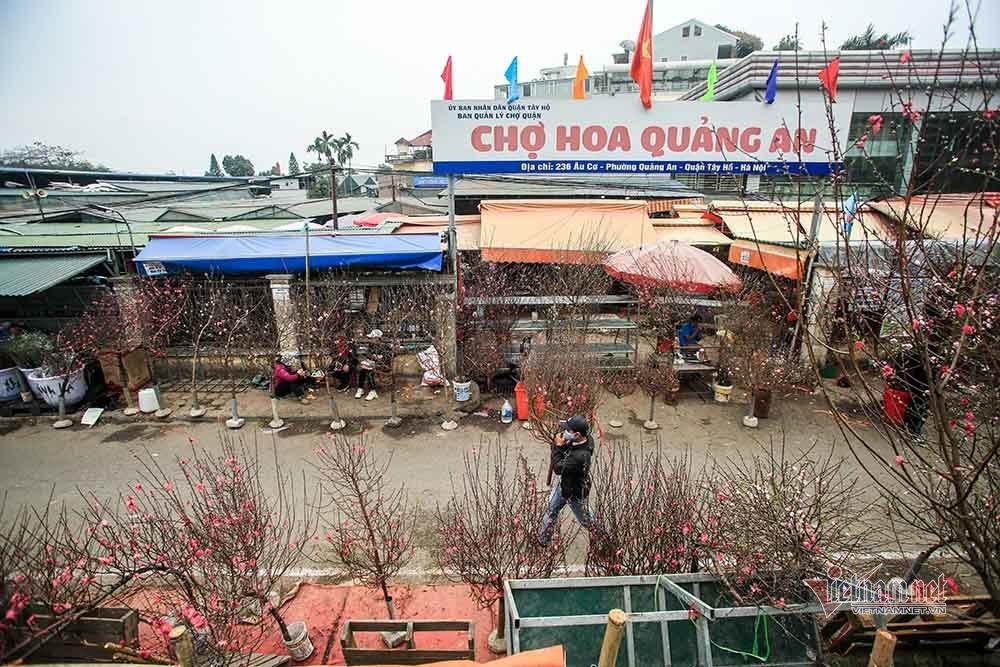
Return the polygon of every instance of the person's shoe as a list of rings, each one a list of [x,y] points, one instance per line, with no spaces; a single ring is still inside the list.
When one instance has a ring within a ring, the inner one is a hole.
[[[364,391],[362,388],[358,388],[356,392],[354,397],[355,399],[359,399],[363,397],[364,395]]]
[[[365,401],[370,401],[374,400],[378,398],[378,393],[374,390],[372,390],[368,392],[368,393],[365,397]]]
[[[349,385],[347,385],[337,390],[340,393],[346,393],[349,389],[350,388]]]

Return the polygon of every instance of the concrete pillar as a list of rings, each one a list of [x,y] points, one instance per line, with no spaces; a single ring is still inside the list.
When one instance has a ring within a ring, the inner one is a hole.
[[[280,354],[299,355],[296,332],[294,308],[290,296],[290,288],[293,278],[292,274],[270,274],[265,276],[270,284],[277,337],[277,348]]]
[[[441,349],[438,350],[441,360],[442,370],[446,377],[452,379],[457,373],[457,345],[456,322],[456,303],[454,291],[443,294],[435,295],[434,310],[434,321],[436,329],[436,338],[440,343]]]
[[[121,275],[112,277],[108,279],[116,299],[120,312],[127,313],[136,307],[137,291],[137,277],[132,275]],[[137,331],[129,332],[129,338],[136,340],[141,339],[141,332]],[[122,317],[123,322],[130,322],[134,319],[130,317]]]
[[[818,363],[823,363],[826,355],[826,334],[836,306],[836,299],[839,288],[837,278],[829,268],[821,266],[815,266],[811,276],[811,285],[807,286],[806,294],[808,298],[807,313],[800,358],[804,366],[811,365],[811,359],[808,348],[812,349]]]

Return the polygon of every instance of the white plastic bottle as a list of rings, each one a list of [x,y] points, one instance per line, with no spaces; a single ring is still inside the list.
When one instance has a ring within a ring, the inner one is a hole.
[[[512,423],[513,419],[513,408],[510,403],[506,398],[501,409],[501,419],[502,423],[507,424]]]

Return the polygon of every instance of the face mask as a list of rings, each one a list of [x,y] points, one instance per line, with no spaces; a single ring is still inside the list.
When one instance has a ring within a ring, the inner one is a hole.
[[[575,442],[576,438],[575,433],[567,430],[563,432],[562,437],[565,442]]]

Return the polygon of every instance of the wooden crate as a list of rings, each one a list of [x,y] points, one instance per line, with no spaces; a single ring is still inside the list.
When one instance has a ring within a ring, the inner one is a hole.
[[[70,662],[74,661],[85,662],[111,661],[111,654],[102,648],[106,642],[121,644],[135,649],[139,649],[138,614],[134,609],[109,607],[97,609],[69,624],[65,629],[48,640],[29,656],[28,662]],[[55,621],[55,617],[42,608],[33,609],[29,607],[29,614],[35,614],[35,620],[40,627],[46,627]]]
[[[456,660],[475,660],[475,640],[474,623],[469,620],[448,620],[408,621],[358,620],[346,622],[341,630],[341,645],[346,665],[419,665],[437,661]],[[415,632],[462,631],[467,632],[467,645],[461,648],[451,649],[424,649],[416,648],[414,638]],[[354,632],[400,632],[406,632],[406,649],[375,648],[358,648],[354,636]]]

